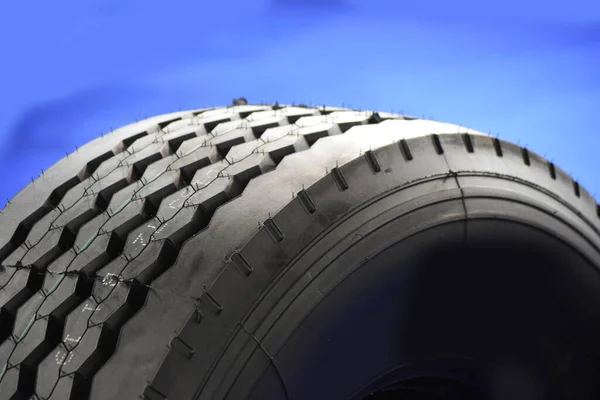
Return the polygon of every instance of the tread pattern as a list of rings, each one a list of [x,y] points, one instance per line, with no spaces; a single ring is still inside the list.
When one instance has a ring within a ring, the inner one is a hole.
[[[326,175],[297,196],[298,202],[268,204],[269,218],[263,214],[257,218],[266,218],[264,226],[228,258],[217,276],[206,280],[211,284],[191,289],[182,282],[172,279],[157,283],[156,288],[179,287],[189,292],[201,294],[189,319],[175,337],[164,333],[160,342],[171,340],[170,350],[158,373],[144,393],[148,399],[168,398],[173,399],[194,398],[199,386],[203,388],[201,399],[241,398],[231,385],[239,370],[226,374],[233,367],[246,366],[243,353],[269,342],[265,329],[256,329],[263,314],[253,319],[252,328],[246,327],[243,317],[254,300],[287,263],[323,230],[313,228],[320,220],[323,228],[337,218],[326,214],[336,212],[340,215],[357,205],[374,195],[367,188],[378,188],[366,183],[373,172],[370,156],[354,157],[343,152],[353,149],[355,155],[370,144],[379,147],[392,139],[396,142],[401,133],[390,128],[387,142],[374,140],[375,128],[379,133],[396,124],[396,120],[377,126],[359,127],[346,133],[353,138],[339,137],[339,146],[332,144],[338,137],[332,137],[320,142],[311,149],[311,156],[298,154],[286,159],[295,163],[278,166],[279,178],[258,177],[246,190],[243,197],[234,204],[224,206],[221,213],[212,219],[215,224],[225,220],[239,221],[243,210],[261,200],[260,193],[277,183],[287,183],[290,175],[304,166],[310,171],[309,161],[319,166],[335,164]],[[568,211],[576,213],[583,209],[582,219],[586,223],[583,227],[592,238],[600,239],[600,221],[592,214],[595,204],[589,196],[585,204],[579,203],[572,191],[570,178],[557,169],[557,181],[549,175],[545,160],[532,153],[530,165],[521,164],[520,148],[509,143],[499,142],[503,158],[496,153],[492,138],[481,135],[471,136],[472,152],[465,146],[463,135],[441,134],[437,136],[406,138],[403,145],[391,144],[371,151],[381,166],[377,179],[388,182],[389,186],[378,183],[380,191],[382,187],[396,188],[405,181],[407,186],[414,184],[415,176],[423,180],[437,178],[438,185],[460,179],[474,174],[473,165],[485,180],[523,178],[523,182],[513,183],[512,189],[532,188],[538,182],[556,191],[555,200],[567,206],[565,199],[577,205]],[[204,231],[190,241],[190,247],[181,251],[201,257],[208,265],[215,260],[206,252],[190,250],[193,244],[215,244]],[[147,318],[169,312],[156,298],[145,311]],[[340,206],[312,215],[319,206],[339,202]],[[226,342],[236,349],[230,354],[220,354]],[[181,341],[195,352],[183,351],[174,343]],[[141,341],[150,341],[156,334],[142,333]],[[345,191],[337,183],[340,175],[346,178]],[[280,240],[274,240],[272,223],[276,225]],[[267,356],[276,354],[277,348],[263,349]],[[401,153],[407,149],[413,157],[407,161]],[[122,348],[131,357],[140,352]],[[197,376],[215,377],[198,383]],[[600,242],[596,240],[595,255],[600,254]],[[214,305],[215,301],[223,312],[217,315]],[[341,162],[355,160],[342,166],[336,165],[339,158]],[[507,176],[486,176],[504,171]],[[303,273],[298,270],[290,275],[299,276]],[[298,181],[285,187],[300,186]],[[169,317],[172,326],[176,318]],[[272,336],[272,342],[277,343],[277,338]],[[127,357],[117,356],[122,362]],[[248,341],[255,344],[244,347]],[[184,268],[185,258],[179,267]],[[394,169],[397,174],[387,174]],[[313,171],[303,175],[315,175]]]
[[[16,378],[16,384],[2,391],[1,398],[54,397],[54,391],[62,387],[60,399],[70,391],[70,398],[84,398],[88,396],[93,375],[113,353],[121,326],[143,306],[151,282],[174,263],[178,252],[184,242],[207,225],[216,208],[239,195],[251,179],[274,168],[286,155],[309,148],[318,138],[343,132],[353,125],[368,123],[371,114],[328,109],[245,105],[193,113],[186,118],[179,117],[158,122],[155,128],[136,133],[122,140],[110,152],[105,152],[88,162],[77,175],[55,189],[44,206],[23,220],[9,241],[0,248],[2,289],[0,293],[0,344],[7,354],[0,377],[0,382]],[[275,224],[267,222],[276,240],[283,240]],[[61,376],[71,376],[71,385],[58,384]]]
[[[273,170],[290,155],[310,149],[319,139],[356,131],[350,128],[361,126],[364,136],[372,125],[394,129],[389,120],[413,120],[398,115],[323,108],[240,105],[232,107],[194,112],[156,122],[156,126],[124,138],[111,150],[93,158],[72,178],[54,189],[44,204],[21,221],[8,242],[0,245],[0,399],[86,399],[91,397],[94,379],[114,354],[126,323],[150,306],[168,309],[181,294],[163,291],[154,283],[181,257],[184,244],[212,223],[217,210],[244,192],[250,181]],[[187,306],[172,312],[179,315],[195,313],[197,320],[221,314],[224,306],[207,291],[193,301],[185,300]],[[157,332],[147,332],[171,343],[171,349],[189,358],[198,350],[189,345],[184,336],[157,326]],[[572,195],[592,203],[595,215],[600,213],[589,194],[550,162],[547,167],[552,180],[569,179]],[[275,245],[286,240],[285,231],[274,218],[267,218],[262,224]],[[243,276],[250,276],[255,269],[241,254],[234,252],[226,262],[232,262]],[[314,214],[319,206],[306,190],[295,194],[306,215]],[[340,191],[346,191],[350,184],[337,164],[327,173]],[[362,154],[372,173],[381,173],[383,163],[373,150]],[[398,152],[407,163],[414,159],[410,138],[398,140]],[[477,153],[478,140],[467,133],[460,135],[467,153]],[[433,134],[429,139],[436,154],[446,157],[440,135]],[[426,121],[416,120],[415,135],[431,133]],[[504,143],[496,139],[492,143],[496,156],[503,157]],[[521,155],[527,167],[537,156],[523,149]],[[153,361],[141,366],[150,377],[158,368]],[[149,387],[147,396],[161,399],[160,389]],[[359,151],[343,155],[349,160],[359,156]]]

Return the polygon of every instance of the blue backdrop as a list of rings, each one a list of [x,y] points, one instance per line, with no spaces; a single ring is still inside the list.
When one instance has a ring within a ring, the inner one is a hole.
[[[522,144],[556,162],[600,200],[599,156],[600,132],[600,2],[591,0],[547,1],[505,0],[501,2],[461,0],[446,1],[352,0],[143,1],[139,0],[33,1],[22,0],[0,4],[0,102],[0,208],[34,177],[68,153],[103,133],[143,117],[184,109],[229,105],[233,97],[245,96],[251,102],[310,103],[399,112],[460,124]]]

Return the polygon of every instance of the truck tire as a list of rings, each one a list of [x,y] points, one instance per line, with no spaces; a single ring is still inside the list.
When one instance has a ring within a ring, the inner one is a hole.
[[[164,399],[339,400],[430,399],[600,399],[600,276],[600,208],[589,193],[557,166],[525,148],[455,125],[391,114],[324,107],[249,105],[245,99],[230,107],[172,113],[128,125],[93,141],[58,162],[16,195],[0,213],[0,399]]]

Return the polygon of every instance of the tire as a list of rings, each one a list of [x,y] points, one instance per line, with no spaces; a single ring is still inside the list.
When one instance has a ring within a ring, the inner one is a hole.
[[[232,107],[167,114],[123,127],[71,153],[18,193],[0,213],[0,369],[0,399],[326,399],[449,398],[449,393],[466,398],[523,399],[599,399],[600,335],[600,208],[586,190],[556,166],[527,149],[455,125],[388,114],[328,108],[250,105],[244,102]]]

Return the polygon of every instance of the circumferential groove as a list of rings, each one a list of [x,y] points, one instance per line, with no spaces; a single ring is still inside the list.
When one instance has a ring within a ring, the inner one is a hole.
[[[404,138],[399,141],[399,147],[402,155],[405,161],[410,161],[414,158],[413,157],[407,142]]]
[[[444,151],[440,140],[438,135],[437,134],[433,134],[431,135],[432,143],[437,154],[440,155],[444,153]]]
[[[556,179],[556,173],[554,164],[552,162],[548,162],[548,166],[550,175],[552,179]]]
[[[493,141],[493,145],[495,152],[498,157],[502,157],[503,155],[503,153],[500,141],[498,138],[494,138]]]
[[[297,196],[301,204],[307,213],[310,214],[314,213],[316,210],[316,206],[308,194],[305,190],[302,190],[297,193]]]
[[[530,159],[528,150],[526,148],[522,148],[521,150],[521,154],[523,159],[524,164],[528,166],[530,166]]]
[[[342,191],[346,190],[349,187],[347,182],[344,177],[339,168],[336,167],[331,170],[331,175],[334,181],[338,188]]]
[[[468,153],[473,153],[474,151],[473,144],[470,135],[467,133],[465,133],[461,135],[466,149]]]
[[[374,153],[370,150],[369,150],[365,152],[364,156],[369,166],[374,173],[380,172],[381,168],[379,163]]]
[[[574,181],[573,182],[573,186],[574,192],[576,196],[576,197],[580,197],[580,188],[578,182]]]
[[[269,234],[276,242],[280,242],[284,239],[284,235],[283,233],[276,224],[273,220],[272,218],[268,218],[264,223],[264,226]]]
[[[252,267],[243,256],[239,253],[235,253],[231,256],[231,260],[236,267],[246,276],[250,276],[253,271]]]

